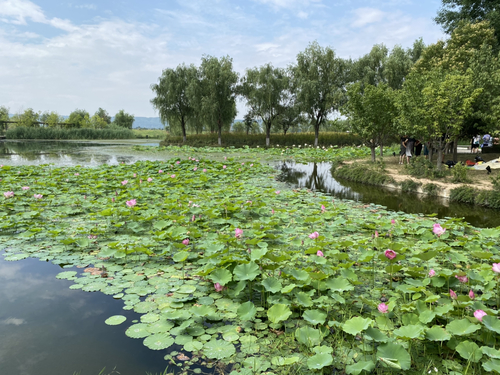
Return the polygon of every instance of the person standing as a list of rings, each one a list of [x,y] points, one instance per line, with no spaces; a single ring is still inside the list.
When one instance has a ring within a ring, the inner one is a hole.
[[[404,135],[400,137],[400,156],[399,165],[404,164],[405,157],[406,153],[406,140],[409,138],[405,135]]]
[[[406,141],[406,152],[407,164],[411,163],[410,162],[411,157],[413,156],[413,150],[415,143],[415,139],[411,137],[408,137]]]
[[[422,152],[423,145],[420,140],[416,140],[415,147],[415,156],[420,156]]]
[[[473,137],[471,143],[471,153],[478,152],[479,150],[479,146],[481,138],[479,135],[477,135]]]

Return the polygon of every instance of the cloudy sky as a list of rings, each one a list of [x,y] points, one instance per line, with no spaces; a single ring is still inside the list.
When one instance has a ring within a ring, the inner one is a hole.
[[[383,43],[390,48],[397,44],[408,47],[421,36],[428,45],[446,37],[432,20],[441,4],[440,0],[165,0],[101,0],[92,2],[55,0],[0,0],[0,104],[10,108],[10,114],[30,108],[40,111],[54,110],[65,116],[77,108],[85,109],[92,114],[101,106],[113,116],[120,108],[137,116],[157,117],[149,101],[152,97],[151,84],[156,82],[164,68],[173,68],[182,63],[199,65],[201,56],[205,54],[219,57],[225,55],[232,56],[235,70],[243,74],[246,68],[258,66],[268,62],[283,67],[294,62],[298,52],[303,51],[310,42],[317,40],[321,46],[331,46],[339,56],[357,58],[367,53],[374,44]],[[242,117],[246,111],[244,104],[240,102],[238,117]]]

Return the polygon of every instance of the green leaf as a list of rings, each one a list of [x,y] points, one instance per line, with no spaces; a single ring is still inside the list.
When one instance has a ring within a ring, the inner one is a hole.
[[[482,346],[481,348],[482,352],[491,358],[498,359],[500,359],[500,350],[497,350],[493,348],[485,346]]]
[[[342,329],[346,332],[352,335],[356,335],[363,331],[367,329],[373,321],[372,319],[367,319],[359,317],[355,317],[348,320],[342,325]]]
[[[326,286],[331,290],[335,292],[340,292],[354,290],[354,286],[350,284],[348,280],[343,278],[333,278],[335,279],[330,279],[326,281],[325,282]]]
[[[266,254],[268,250],[264,248],[265,249],[253,249],[250,254],[250,258],[253,262],[254,261],[261,259]]]
[[[126,317],[122,315],[115,315],[105,320],[105,324],[110,325],[118,325],[126,321]]]
[[[327,314],[324,312],[320,310],[306,310],[303,314],[303,319],[314,325],[319,324],[324,324]]]
[[[150,336],[145,338],[143,342],[145,346],[153,350],[160,350],[165,349],[169,347],[174,344],[175,341],[173,337],[172,337],[168,334],[164,333],[160,333],[158,334],[154,334]]]
[[[252,301],[248,301],[242,304],[241,304],[237,311],[237,314],[239,318],[245,321],[246,320],[251,320],[254,318],[257,311]]]
[[[411,366],[411,358],[407,351],[400,345],[395,343],[387,343],[381,345],[378,347],[376,356],[387,366],[390,367],[399,368],[403,370],[408,370]]]
[[[276,356],[271,359],[271,363],[276,366],[285,366],[290,365],[296,363],[300,360],[300,357],[296,356],[288,357],[284,357]]]
[[[305,307],[309,307],[313,305],[312,299],[311,298],[307,293],[303,292],[300,292],[296,294],[297,302],[300,305]]]
[[[456,350],[461,356],[463,358],[469,361],[476,363],[482,358],[483,354],[481,350],[477,344],[473,342],[469,341],[464,341],[457,345]]]
[[[224,286],[232,280],[232,275],[230,271],[224,268],[218,268],[210,274],[210,278],[214,283],[218,283],[223,286]]]
[[[468,319],[463,319],[459,320],[455,320],[451,322],[446,326],[446,330],[452,334],[454,335],[461,336],[468,335],[480,329],[480,325],[475,324],[471,323]],[[483,323],[484,321],[484,317],[483,317]]]
[[[486,371],[490,372],[495,371],[496,373],[500,373],[500,360],[496,359],[490,359],[482,364],[482,366]]]
[[[148,330],[148,325],[143,323],[139,323],[131,326],[127,329],[125,333],[128,337],[135,338],[144,338],[150,335],[151,334]]]
[[[189,254],[188,252],[184,251],[179,251],[181,252],[177,252],[173,257],[173,260],[178,263],[181,262],[183,262],[188,258]]]
[[[324,354],[317,354],[311,357],[307,360],[307,364],[309,369],[317,369],[315,370],[321,369],[324,367],[329,366],[333,363],[333,359],[332,355],[327,353],[322,353]]]
[[[262,283],[263,286],[265,287],[266,291],[273,293],[276,293],[282,290],[282,285],[280,281],[273,277],[267,277]]]
[[[422,333],[423,333],[424,327],[420,325],[407,325],[395,330],[394,333],[397,337],[405,339],[412,339],[419,338]]]
[[[489,315],[487,315],[482,318],[482,323],[491,331],[498,333],[500,333],[500,322],[497,317]]]
[[[260,274],[259,266],[256,263],[252,262],[248,262],[250,263],[237,265],[234,269],[233,273],[235,277],[235,280],[254,280],[256,276]]]
[[[368,327],[365,331],[365,335],[369,338],[377,342],[386,342],[389,340],[388,336],[387,336],[379,330],[375,328],[371,327]]]
[[[288,306],[283,304],[278,304],[274,305],[268,310],[267,315],[271,322],[274,323],[278,323],[278,322],[286,320],[292,313]]]
[[[203,353],[209,358],[221,360],[228,357],[232,356],[235,352],[235,348],[233,344],[229,342],[222,340],[212,340],[206,343],[205,342],[203,349]]]
[[[292,269],[292,272],[291,270],[290,275],[294,277],[296,280],[301,281],[307,281],[311,278],[310,277],[307,271],[296,269]]]
[[[305,327],[298,328],[295,332],[295,337],[297,341],[309,347],[312,347],[320,345],[323,338],[320,331],[309,326],[303,326]]]
[[[201,317],[203,317],[215,314],[215,310],[212,308],[206,305],[202,305],[200,306],[192,306],[189,311],[193,313],[195,315]]]
[[[431,328],[427,330],[425,334],[427,339],[431,341],[446,341],[450,339],[451,335],[442,327],[436,325]]]
[[[365,372],[369,373],[375,368],[375,364],[373,361],[369,360],[370,361],[360,361],[352,365],[350,365],[346,366],[346,373],[352,375],[358,375],[363,371],[367,371]]]

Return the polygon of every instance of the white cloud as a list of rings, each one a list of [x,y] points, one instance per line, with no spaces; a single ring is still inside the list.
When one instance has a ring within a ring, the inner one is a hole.
[[[36,22],[46,22],[45,16],[39,6],[29,1],[25,0],[4,0],[0,2],[0,16],[3,16],[7,18],[2,18],[2,21],[17,24],[26,25],[26,19],[29,18]]]
[[[75,5],[75,8],[86,9],[92,10],[96,10],[97,8],[98,7],[94,4],[81,4],[79,5]]]
[[[378,9],[370,8],[359,8],[354,10],[355,18],[351,25],[354,27],[362,27],[372,23],[381,22],[386,14]]]
[[[1,321],[0,322],[1,324],[8,325],[13,325],[18,326],[23,324],[27,322],[23,319],[19,318],[8,318]]]

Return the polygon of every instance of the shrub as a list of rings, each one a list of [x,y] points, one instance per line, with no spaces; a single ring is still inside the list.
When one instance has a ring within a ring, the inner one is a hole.
[[[386,174],[378,170],[372,169],[364,163],[363,165],[357,164],[351,164],[336,169],[332,171],[333,177],[337,178],[341,178],[352,181],[357,182],[373,185],[381,185],[388,182],[393,182],[393,179]]]
[[[454,183],[468,183],[472,182],[467,176],[468,168],[464,165],[460,163],[457,163],[452,169],[451,167],[451,172],[453,176],[452,181]]]
[[[492,179],[492,181],[493,187],[495,191],[500,191],[500,174],[499,174],[495,177],[490,178]]]
[[[477,191],[471,187],[463,186],[451,190],[450,196],[450,200],[459,202],[466,203],[474,204]]]
[[[401,182],[401,187],[403,192],[416,192],[419,186],[421,186],[421,183],[418,183],[410,179]]]
[[[209,146],[216,146],[218,142],[218,137],[217,133],[207,133],[203,134],[188,135],[186,143],[182,143],[182,137],[169,135],[160,145],[162,146],[175,145],[186,145],[198,147]],[[238,147],[242,147],[246,145],[252,147],[260,146],[261,147],[265,146],[266,138],[265,134],[224,133],[222,135],[222,142],[225,147],[231,146]],[[324,132],[319,134],[318,144],[321,146],[327,146],[334,145],[341,146],[362,145],[362,141],[360,137],[351,133]],[[313,145],[315,136],[314,133],[290,133],[286,135],[280,134],[271,134],[270,141],[271,145],[290,146],[297,145]]]
[[[447,170],[439,171],[434,164],[430,161],[422,157],[417,157],[413,159],[411,163],[406,165],[405,167],[409,175],[416,177],[435,179],[436,178],[442,178],[450,173]]]
[[[432,183],[428,183],[423,186],[423,190],[427,195],[432,196],[437,196],[437,194],[439,187],[438,185]]]

